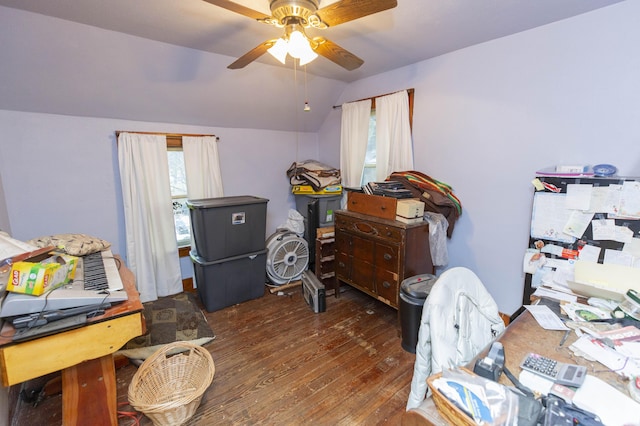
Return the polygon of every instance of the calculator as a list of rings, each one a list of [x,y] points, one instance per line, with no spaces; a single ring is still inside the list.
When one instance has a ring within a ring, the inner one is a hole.
[[[586,367],[573,364],[562,363],[550,358],[534,353],[529,353],[524,359],[520,366],[524,370],[529,371],[561,385],[575,387],[579,387],[585,380],[587,371]]]

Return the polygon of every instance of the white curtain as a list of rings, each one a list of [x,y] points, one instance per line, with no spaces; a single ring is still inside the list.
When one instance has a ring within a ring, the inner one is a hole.
[[[217,141],[214,136],[195,137],[189,136],[183,136],[182,140],[187,186],[187,196],[191,199],[196,199],[222,197],[224,195],[219,160]],[[191,245],[192,251],[196,249],[195,242],[195,238],[192,225],[191,230]],[[196,279],[194,274],[193,279],[197,287]]]
[[[366,153],[368,138],[368,133],[371,110],[371,99],[361,101],[342,104],[341,142],[340,163],[342,185],[345,187],[360,187],[362,174]]]
[[[118,152],[125,218],[127,254],[127,264],[134,274],[141,301],[145,302],[181,292],[182,284],[170,189],[166,139],[164,135],[133,134],[122,132],[118,138]]]
[[[223,189],[221,173],[220,169],[217,142],[214,136],[195,137],[187,136],[183,136],[182,141],[187,183],[187,191],[188,197],[192,199],[204,198],[223,197]]]
[[[411,132],[409,117],[409,104],[407,91],[401,91],[392,94],[376,98],[376,177],[378,181],[384,181],[392,172],[399,171],[413,170],[414,165]]]

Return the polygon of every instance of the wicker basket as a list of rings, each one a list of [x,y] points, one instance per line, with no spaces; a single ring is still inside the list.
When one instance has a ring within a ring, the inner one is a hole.
[[[151,419],[155,425],[178,425],[182,424],[192,417],[199,405],[203,395],[213,380],[215,369],[213,359],[207,350],[199,346],[186,342],[175,342],[166,345],[159,349],[141,365],[133,377],[128,389],[128,399],[132,407],[141,412]]]
[[[433,385],[433,381],[441,377],[443,373],[439,373],[428,377],[427,383],[432,392],[432,397],[439,413],[448,423],[454,425],[475,426],[476,424],[474,420],[450,401]]]

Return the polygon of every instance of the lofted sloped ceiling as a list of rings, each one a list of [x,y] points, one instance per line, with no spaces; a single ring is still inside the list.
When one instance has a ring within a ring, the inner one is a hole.
[[[350,72],[320,56],[303,70],[294,68],[290,58],[284,66],[267,54],[240,70],[228,70],[227,65],[265,40],[279,37],[283,31],[200,0],[0,0],[0,53],[3,59],[0,68],[0,109],[214,126],[316,132],[348,83],[473,45],[533,28],[613,4],[622,0],[398,0],[398,7],[323,30],[308,29],[308,36],[322,35],[363,59],[365,64]],[[269,0],[235,0],[239,4],[269,15]],[[300,113],[305,99],[312,105],[312,112]],[[320,0],[321,9],[337,0]]]

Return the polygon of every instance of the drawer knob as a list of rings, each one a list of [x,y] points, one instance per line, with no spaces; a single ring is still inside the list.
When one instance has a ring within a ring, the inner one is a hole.
[[[338,263],[339,267],[343,268],[345,267],[345,263],[344,262],[340,262]]]
[[[392,259],[392,257],[389,253],[385,253],[383,257],[384,257],[385,261],[386,259],[387,261]]]
[[[384,281],[382,285],[383,285],[383,287],[388,289],[389,287],[390,289],[391,285],[388,281]]]
[[[392,236],[392,232],[391,231],[387,231],[386,234],[387,236],[391,237]]]

